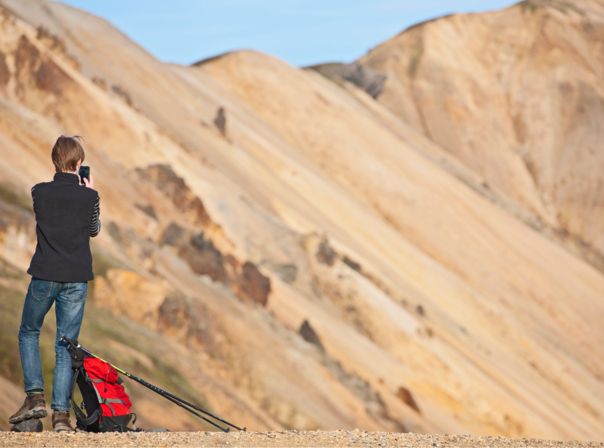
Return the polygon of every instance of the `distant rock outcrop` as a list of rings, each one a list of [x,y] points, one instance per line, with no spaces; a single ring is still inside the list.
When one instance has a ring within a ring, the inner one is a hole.
[[[382,91],[387,78],[388,77],[372,69],[357,62],[352,63],[328,63],[309,66],[308,69],[312,69],[337,82],[343,80],[350,82],[363,90],[374,98],[378,98]]]
[[[316,346],[321,350],[325,350],[323,346],[318,335],[309,322],[306,318],[301,325],[298,331],[301,337],[306,341]]]

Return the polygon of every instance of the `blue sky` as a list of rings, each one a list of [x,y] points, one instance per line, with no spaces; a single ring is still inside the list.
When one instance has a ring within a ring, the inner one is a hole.
[[[62,2],[81,8],[107,19],[161,60],[186,64],[227,51],[244,48],[252,48],[281,58],[297,66],[330,61],[348,62],[357,58],[374,46],[414,23],[453,12],[476,12],[501,8],[515,3],[508,0],[398,0],[247,0],[161,0],[63,0]]]

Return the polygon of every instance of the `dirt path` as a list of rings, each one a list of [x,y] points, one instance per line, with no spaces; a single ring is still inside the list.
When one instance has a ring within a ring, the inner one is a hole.
[[[493,448],[502,447],[604,447],[604,442],[576,442],[529,439],[511,439],[500,437],[478,437],[463,435],[429,435],[423,434],[366,432],[356,431],[300,431],[229,433],[194,432],[132,433],[121,434],[117,433],[95,434],[90,433],[58,434],[50,432],[36,433],[20,433],[0,432],[0,447],[112,447],[116,446],[135,447],[167,447],[171,448],[186,447],[234,446],[251,447],[323,447],[360,446],[383,447],[390,446],[413,447],[488,447]]]

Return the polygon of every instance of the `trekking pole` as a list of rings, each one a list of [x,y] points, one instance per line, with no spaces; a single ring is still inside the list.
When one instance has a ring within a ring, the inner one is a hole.
[[[161,395],[166,399],[179,406],[208,423],[224,432],[230,432],[230,429],[228,427],[224,427],[214,422],[192,409],[191,409],[179,401],[169,396]],[[156,391],[154,389],[150,389]]]
[[[225,428],[209,420],[196,412],[194,411],[198,411],[235,429],[246,432],[247,428],[242,428],[219,417],[205,410],[200,407],[188,402],[181,398],[148,382],[143,379],[124,370],[112,364],[79,344],[75,341],[63,336],[61,340],[74,348],[78,348],[88,355],[99,359],[106,362],[114,368],[120,373],[144,386],[183,408],[202,419],[225,432],[229,432],[229,428]]]
[[[221,418],[214,415],[209,412],[204,410],[196,405],[185,400],[179,397],[174,395],[167,391],[162,391],[165,393],[164,397],[175,400],[191,408],[204,413],[217,420],[238,430],[246,432],[247,428],[242,428],[235,425]]]
[[[194,411],[201,412],[236,429],[241,430],[241,428],[206,411],[194,405],[187,402],[183,399],[172,394],[152,384],[141,378],[108,363],[114,367],[119,372],[131,379],[141,384],[151,390],[157,393],[163,397],[176,404],[209,423],[225,432],[229,432],[229,428],[225,428],[219,425]],[[86,350],[82,347],[79,347],[84,351],[92,356],[96,356]],[[106,362],[103,358],[98,358]]]

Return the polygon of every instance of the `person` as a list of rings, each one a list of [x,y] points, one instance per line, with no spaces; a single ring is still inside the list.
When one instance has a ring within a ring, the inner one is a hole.
[[[53,431],[73,431],[70,421],[69,404],[72,377],[71,360],[65,344],[60,338],[64,335],[72,339],[78,338],[83,318],[89,280],[93,280],[92,259],[89,241],[100,233],[100,197],[94,186],[93,178],[79,178],[79,168],[85,157],[81,137],[61,135],[53,146],[51,156],[56,172],[52,181],[39,183],[32,187],[31,192],[36,223],[37,246],[27,271],[31,278],[24,302],[18,340],[26,397],[20,409],[8,419],[12,425],[29,419],[44,418],[47,414],[39,346],[40,331],[46,315],[54,303],[56,316],[55,363],[51,406]]]

